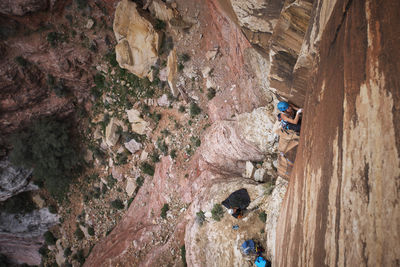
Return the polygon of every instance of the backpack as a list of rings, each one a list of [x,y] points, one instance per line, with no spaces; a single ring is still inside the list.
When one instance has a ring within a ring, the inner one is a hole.
[[[261,256],[258,256],[255,261],[255,265],[258,267],[271,267],[271,262],[265,259]]]
[[[253,240],[246,240],[241,246],[241,250],[243,254],[247,255],[255,253],[255,244]]]

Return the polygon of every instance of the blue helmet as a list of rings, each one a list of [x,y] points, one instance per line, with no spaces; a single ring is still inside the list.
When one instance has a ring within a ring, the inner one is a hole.
[[[277,106],[278,109],[283,112],[287,110],[289,106],[290,105],[286,102],[279,102]]]

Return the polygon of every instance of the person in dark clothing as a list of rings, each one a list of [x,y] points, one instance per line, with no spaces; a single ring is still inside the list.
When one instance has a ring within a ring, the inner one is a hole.
[[[242,218],[246,209],[250,203],[250,197],[246,189],[242,187],[242,189],[236,191],[229,195],[230,196],[221,203],[221,204],[227,208],[229,214],[236,218]]]

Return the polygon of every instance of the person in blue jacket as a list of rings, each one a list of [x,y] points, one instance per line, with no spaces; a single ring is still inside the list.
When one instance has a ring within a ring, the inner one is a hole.
[[[281,122],[283,128],[286,129],[295,131],[296,133],[300,133],[301,123],[301,119],[300,114],[302,113],[302,109],[298,108],[293,105],[286,102],[282,101],[278,103],[277,107],[279,111],[281,111],[282,112],[278,114],[278,118]]]

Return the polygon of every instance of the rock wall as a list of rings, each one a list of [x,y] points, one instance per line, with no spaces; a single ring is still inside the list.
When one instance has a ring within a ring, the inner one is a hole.
[[[3,201],[21,192],[33,190],[39,188],[32,184],[29,179],[32,172],[32,170],[27,170],[15,167],[7,160],[2,160],[0,163],[0,201]]]
[[[278,222],[275,266],[398,266],[400,257],[400,209],[399,205],[400,165],[399,153],[400,145],[399,107],[400,99],[399,87],[400,81],[398,74],[400,68],[398,48],[400,44],[399,35],[400,19],[399,15],[400,5],[398,1],[339,1],[317,1],[311,26],[302,49],[304,58],[314,59],[314,63],[308,72],[310,92],[306,100],[303,130],[293,174]]]

